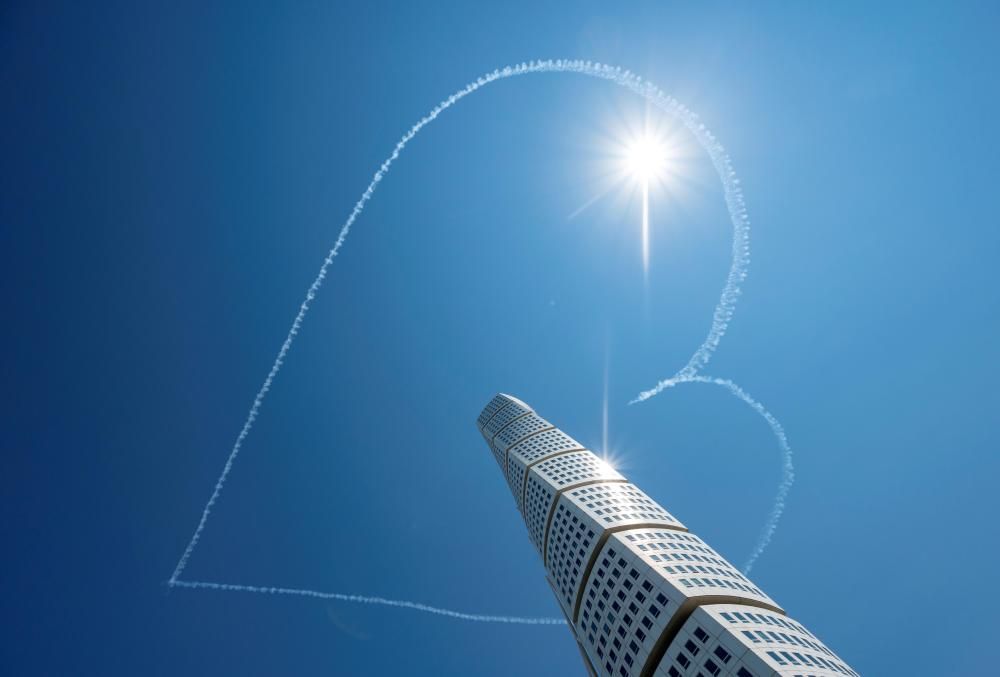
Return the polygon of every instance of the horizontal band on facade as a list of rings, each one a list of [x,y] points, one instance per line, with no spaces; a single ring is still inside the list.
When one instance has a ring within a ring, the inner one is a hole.
[[[516,446],[519,445],[533,437],[552,430],[556,430],[555,426],[549,424],[549,427],[529,433],[508,446],[504,450],[504,472],[506,477],[509,452]]]
[[[573,625],[575,629],[584,591],[588,583],[596,562],[607,541],[612,534],[638,529],[645,529],[649,528],[688,532],[687,528],[680,525],[672,525],[656,523],[639,523],[641,524],[623,525],[608,528],[604,530],[596,543],[581,577],[573,609]]]
[[[542,550],[543,564],[548,571],[548,556],[547,547],[550,528],[559,499],[565,492],[591,485],[606,483],[630,483],[627,478],[607,478],[582,481],[557,490],[554,495],[546,521],[542,544]]]
[[[779,607],[761,602],[757,600],[727,595],[706,595],[688,598],[671,617],[660,636],[654,644],[645,664],[639,673],[639,677],[651,677],[659,665],[670,646],[692,613],[700,606],[719,604],[731,604],[754,607],[785,615],[785,611]]]
[[[489,444],[492,448],[494,441],[499,434],[508,427],[512,424],[521,419],[534,413],[536,413],[531,410],[529,410],[513,418],[505,424],[498,429],[489,439]]]
[[[556,457],[580,451],[588,451],[582,447],[577,449],[572,449],[555,452],[541,457],[530,463],[525,466],[524,474],[521,485],[521,506],[524,506],[526,499],[527,484],[531,469],[538,464]],[[543,560],[544,558],[544,548],[543,550]]]

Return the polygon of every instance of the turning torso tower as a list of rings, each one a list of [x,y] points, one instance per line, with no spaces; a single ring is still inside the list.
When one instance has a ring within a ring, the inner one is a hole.
[[[548,581],[575,636],[589,673],[602,676],[709,677],[769,677],[775,675],[854,676],[858,674],[732,565],[653,500],[590,451],[512,396],[497,394],[479,415],[478,426],[505,476],[532,541],[542,557]]]

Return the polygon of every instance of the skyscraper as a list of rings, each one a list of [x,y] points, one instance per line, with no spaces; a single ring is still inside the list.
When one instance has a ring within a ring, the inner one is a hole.
[[[529,531],[529,538],[540,553],[550,585],[575,636],[589,673],[612,677],[705,677],[834,676],[858,676],[850,667],[734,567],[674,517],[596,455],[536,414],[527,404],[511,396],[498,393],[484,408],[477,423],[505,477]]]

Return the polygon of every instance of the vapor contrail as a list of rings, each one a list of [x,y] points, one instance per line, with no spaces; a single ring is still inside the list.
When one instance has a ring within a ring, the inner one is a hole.
[[[263,594],[296,596],[327,600],[332,600],[409,609],[467,621],[495,623],[538,625],[566,625],[565,620],[560,618],[507,616],[466,613],[410,601],[403,601],[371,596],[339,593],[326,593],[303,589],[271,587],[184,580],[175,580],[167,583],[172,587],[242,592]]]
[[[648,391],[632,402],[634,403],[645,400],[666,389],[685,383],[703,383],[721,386],[748,405],[767,422],[778,442],[782,455],[782,476],[771,511],[766,521],[756,544],[744,565],[743,572],[749,574],[757,560],[769,544],[772,538],[785,507],[786,498],[794,481],[793,453],[782,425],[762,404],[731,380],[706,376],[693,375],[689,376],[679,376],[661,381],[654,392]]]
[[[546,60],[528,62],[496,70],[468,84],[438,104],[406,132],[376,172],[349,214],[304,298],[266,377],[258,391],[195,529],[167,583],[174,587],[195,587],[311,596],[321,598],[373,603],[417,609],[462,618],[468,615],[409,602],[312,591],[193,582],[179,580],[201,537],[213,508],[271,387],[333,262],[346,240],[354,223],[395,161],[406,146],[424,127],[457,102],[487,84],[525,74],[571,72],[610,81],[640,95],[656,107],[679,120],[707,152],[721,181],[733,228],[732,263],[707,336],[682,369],[672,378],[661,381],[652,389],[641,393],[637,401],[645,400],[680,382],[697,380],[696,373],[707,364],[728,327],[749,264],[749,222],[741,189],[727,153],[696,115],[652,84],[626,70],[594,62],[578,60]],[[768,541],[781,511],[777,503],[771,517]],[[767,544],[765,539],[753,552],[750,566]],[[758,412],[778,428],[777,421],[760,406]],[[473,620],[498,620],[503,617],[481,616]],[[778,498],[782,499],[788,488],[783,485]],[[551,623],[552,619],[536,619],[540,623]],[[743,392],[733,383],[734,392]]]

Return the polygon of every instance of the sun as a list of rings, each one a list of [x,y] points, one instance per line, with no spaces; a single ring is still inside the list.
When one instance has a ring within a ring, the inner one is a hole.
[[[642,225],[641,231],[642,249],[642,259],[644,275],[648,277],[649,265],[650,236],[649,227],[649,202],[650,186],[657,187],[664,185],[671,173],[669,147],[661,136],[647,129],[628,138],[623,147],[622,157],[624,174],[639,185],[641,191]]]
[[[644,133],[639,136],[630,140],[625,147],[623,156],[624,168],[625,172],[635,180],[645,184],[651,181],[664,179],[667,174],[669,165],[668,150],[663,140],[650,133]]]
[[[573,218],[612,192],[616,192],[621,199],[619,203],[623,209],[631,211],[637,203],[640,209],[640,227],[638,233],[641,244],[641,267],[645,282],[649,282],[651,241],[650,205],[662,206],[675,202],[689,177],[692,150],[681,125],[646,111],[644,115],[624,112],[597,136],[596,146],[599,154],[597,177],[600,183],[597,193],[572,213],[569,218]]]

